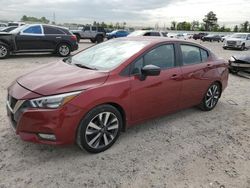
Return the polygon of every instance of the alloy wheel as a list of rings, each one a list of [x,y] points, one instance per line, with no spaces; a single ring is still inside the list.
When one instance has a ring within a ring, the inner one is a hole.
[[[7,56],[8,52],[7,48],[5,46],[1,45],[0,46],[0,57],[2,58],[6,56]]]
[[[205,99],[205,103],[208,108],[212,109],[217,103],[219,99],[220,95],[220,88],[215,84],[214,84],[208,89]]]
[[[110,112],[101,112],[92,119],[87,126],[85,133],[85,138],[87,143],[89,147],[96,149],[100,149],[105,147],[109,145],[116,137],[118,133],[119,126],[119,122],[118,119],[115,114],[114,114]]]
[[[59,51],[60,55],[65,56],[67,56],[69,54],[70,50],[68,46],[66,45],[62,45],[59,47]]]

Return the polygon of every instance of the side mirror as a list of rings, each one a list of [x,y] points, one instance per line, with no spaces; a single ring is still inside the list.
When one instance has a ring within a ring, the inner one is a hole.
[[[140,80],[142,81],[146,79],[147,76],[156,76],[160,75],[161,69],[160,67],[153,65],[148,65],[144,66],[141,70]]]

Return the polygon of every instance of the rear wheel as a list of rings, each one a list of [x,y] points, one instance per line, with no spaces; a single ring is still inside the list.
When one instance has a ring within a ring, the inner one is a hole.
[[[216,82],[212,84],[208,89],[200,105],[200,108],[204,111],[209,111],[213,109],[216,105],[218,102],[221,95],[221,89],[220,85]]]
[[[68,44],[62,43],[63,44],[59,44],[57,49],[57,53],[62,57],[66,57],[70,55],[71,52],[70,47]]]
[[[92,110],[85,116],[80,125],[78,129],[77,136],[77,143],[80,148],[92,153],[98,153],[104,151],[112,146],[115,142],[119,136],[121,130],[122,124],[122,117],[119,111],[114,107],[110,105],[102,105],[97,107]]]
[[[9,48],[6,46],[8,45],[0,44],[0,59],[3,59],[8,57],[9,55]]]
[[[96,38],[97,43],[100,43],[104,41],[104,37],[102,35],[98,35]]]

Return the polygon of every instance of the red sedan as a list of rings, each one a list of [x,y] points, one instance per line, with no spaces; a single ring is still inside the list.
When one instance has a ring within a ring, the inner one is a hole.
[[[122,130],[149,119],[175,112],[181,109],[197,106],[206,111],[213,110],[221,96],[222,91],[226,88],[228,80],[228,66],[225,60],[219,59],[210,51],[202,46],[194,43],[157,37],[131,38],[114,39],[92,47],[64,60],[51,64],[18,78],[8,89],[7,112],[13,127],[22,140],[45,144],[61,145],[77,143],[81,148],[94,153],[104,151],[113,145]]]

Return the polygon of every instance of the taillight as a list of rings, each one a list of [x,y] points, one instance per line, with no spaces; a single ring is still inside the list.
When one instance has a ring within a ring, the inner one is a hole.
[[[77,41],[77,37],[74,35],[72,35],[71,38],[72,40]]]

